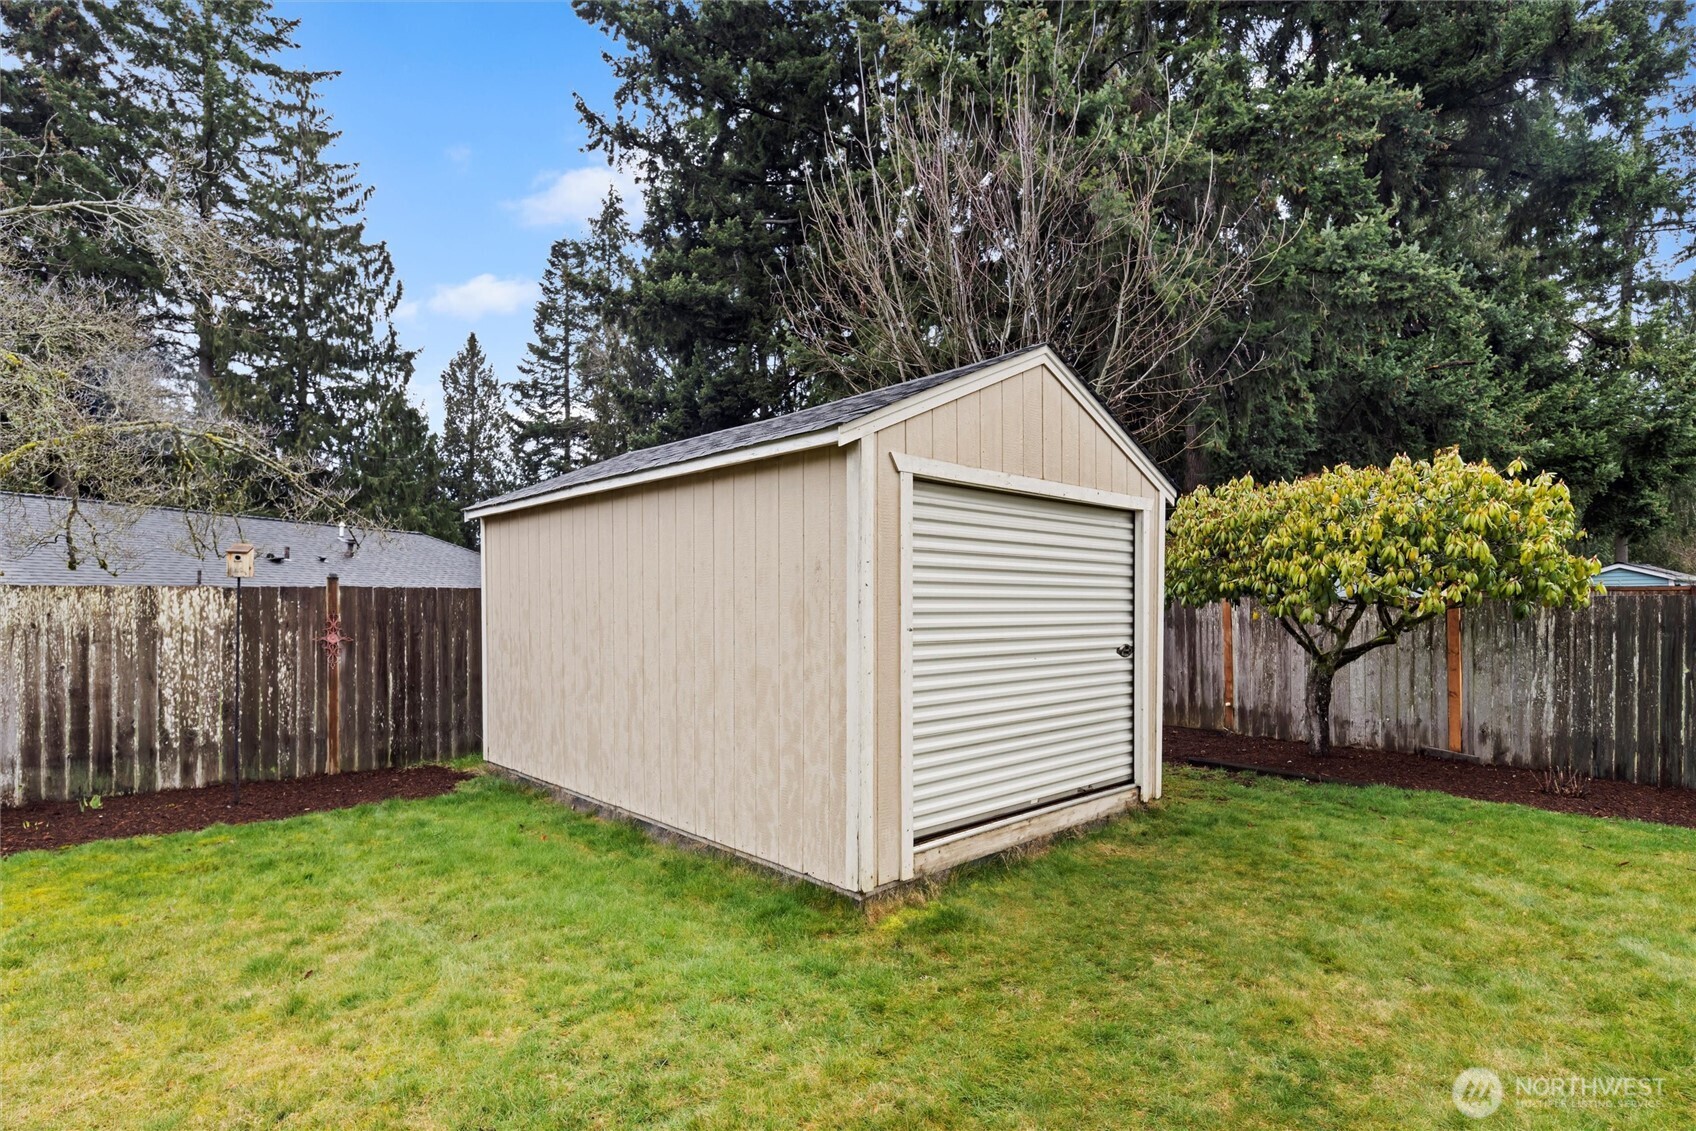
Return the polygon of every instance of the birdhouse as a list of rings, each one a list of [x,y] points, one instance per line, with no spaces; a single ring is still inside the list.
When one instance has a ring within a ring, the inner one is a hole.
[[[253,578],[255,547],[246,543],[238,543],[230,546],[225,550],[227,576],[233,578]]]

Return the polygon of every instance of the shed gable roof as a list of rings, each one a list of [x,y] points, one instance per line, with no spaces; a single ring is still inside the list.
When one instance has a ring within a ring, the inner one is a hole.
[[[690,461],[710,455],[729,452],[836,427],[964,375],[1042,348],[1032,347],[1009,354],[836,400],[822,405],[681,440],[621,454],[544,481],[486,500],[469,509],[468,514],[572,487]]]
[[[1045,343],[885,387],[792,413],[623,454],[484,501],[465,511],[472,518],[546,502],[593,484],[657,472],[674,466],[681,475],[690,465],[717,456],[811,436],[835,437],[853,425],[881,421],[890,410],[936,389],[936,401],[949,399],[941,387],[959,383],[958,395],[970,390],[972,377],[994,380],[993,370],[1009,375],[1007,363],[1028,357],[1033,363],[1046,363],[1079,395],[1154,478],[1176,495],[1169,482]]]

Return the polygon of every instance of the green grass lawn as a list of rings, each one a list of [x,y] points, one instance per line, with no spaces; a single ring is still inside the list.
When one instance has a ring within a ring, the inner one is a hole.
[[[759,1126],[1000,1127],[1693,1127],[1696,1117],[1696,831],[1593,820],[1435,795],[1224,778],[1177,769],[1164,803],[1037,855],[960,874],[930,901],[872,922],[841,900],[716,859],[677,851],[485,777],[446,797],[13,857],[2,863],[0,1121],[6,1128]],[[1662,1095],[1647,1106],[1539,1107],[1513,1095],[1515,1076],[1660,1077]],[[1491,1066],[1508,1081],[1508,1102],[1482,1124],[1461,1117],[1449,1095],[1457,1071]]]

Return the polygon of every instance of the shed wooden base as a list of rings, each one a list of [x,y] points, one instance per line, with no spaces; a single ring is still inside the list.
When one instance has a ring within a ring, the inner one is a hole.
[[[1126,810],[1141,804],[1137,787],[1131,785],[1022,814],[918,846],[914,853],[914,872],[919,877],[933,877],[961,864],[1045,840],[1061,832],[1097,826]]]
[[[887,884],[867,892],[856,892],[561,787],[540,780],[512,768],[485,761],[487,771],[525,787],[535,789],[579,811],[631,824],[663,843],[738,860],[785,879],[805,882],[836,892],[863,906],[881,903],[938,881],[955,866],[1044,842],[1063,832],[1079,832],[1100,826],[1126,810],[1142,804],[1135,785],[1061,804],[1032,813],[1018,815],[991,826],[971,830],[919,848],[914,855],[916,878]]]
[[[802,881],[834,891],[860,903],[875,893],[859,893],[721,844],[704,837],[684,831],[613,805],[546,782],[512,768],[485,761],[484,765],[488,771],[521,785],[546,793],[555,800],[581,812],[634,825],[655,839],[678,847],[715,854],[747,863],[785,879]]]

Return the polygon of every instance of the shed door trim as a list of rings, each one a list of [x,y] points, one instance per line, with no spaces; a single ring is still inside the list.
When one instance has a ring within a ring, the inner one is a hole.
[[[901,452],[891,452],[890,459],[907,480],[913,477],[970,486],[976,486],[1016,494],[1048,497],[1134,511],[1153,510],[1159,501],[1155,497],[1130,495],[979,468],[969,467]]]
[[[1158,515],[1159,500],[1104,491],[970,467],[899,453],[891,453],[900,482],[900,698],[902,850],[901,873],[903,879],[913,879],[915,838],[914,783],[914,696],[913,692],[914,556],[914,478],[1029,497],[1052,499],[1130,512],[1132,540],[1133,600],[1132,622],[1133,668],[1126,689],[1131,698],[1132,782],[1142,782],[1146,771],[1145,712],[1147,669],[1158,664],[1146,651],[1147,631],[1144,617],[1150,612],[1145,579],[1154,562],[1147,556],[1150,514]],[[991,826],[1021,817],[1015,814],[990,822]],[[1052,807],[1046,802],[1038,810]]]

